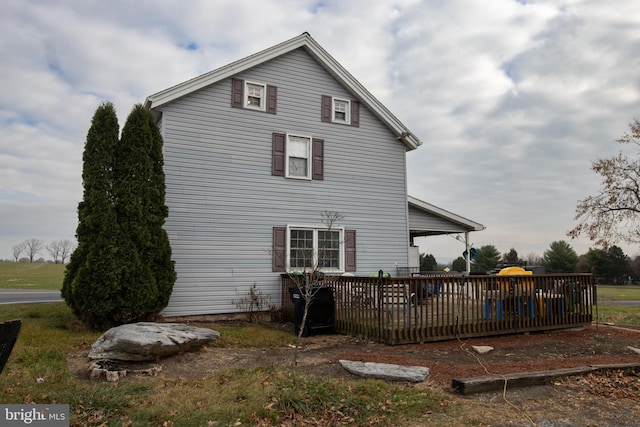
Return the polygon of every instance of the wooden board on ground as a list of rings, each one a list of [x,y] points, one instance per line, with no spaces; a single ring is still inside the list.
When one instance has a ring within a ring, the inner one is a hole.
[[[504,389],[506,381],[507,388],[534,386],[539,385],[543,385],[556,378],[578,375],[584,375],[591,372],[597,371],[620,370],[640,370],[640,363],[625,363],[627,364],[598,365],[533,372],[515,373],[500,375],[490,375],[479,377],[456,379],[452,379],[452,388],[458,392],[465,395],[470,394],[496,391]]]

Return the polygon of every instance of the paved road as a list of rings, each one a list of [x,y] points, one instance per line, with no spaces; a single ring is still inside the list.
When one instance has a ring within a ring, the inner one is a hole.
[[[640,307],[640,301],[613,301],[609,304],[611,305],[629,307]]]
[[[37,303],[56,302],[62,301],[60,291],[36,290],[8,289],[0,289],[0,305],[5,304]]]

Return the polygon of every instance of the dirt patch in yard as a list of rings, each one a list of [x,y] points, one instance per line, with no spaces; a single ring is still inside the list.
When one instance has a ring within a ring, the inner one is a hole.
[[[452,415],[439,415],[425,420],[425,425],[457,425],[496,426],[519,425],[556,426],[627,426],[640,425],[640,377],[631,371],[614,371],[557,379],[546,385],[526,388],[507,388],[501,392],[462,396],[451,389],[452,379],[498,374],[541,371],[562,368],[625,363],[640,363],[640,356],[629,347],[640,348],[640,328],[627,328],[598,325],[589,325],[581,329],[469,339],[412,345],[391,346],[341,335],[320,335],[303,338],[296,369],[307,374],[333,378],[354,379],[358,378],[344,370],[337,361],[341,359],[430,367],[431,373],[427,382],[414,386],[435,389],[449,395],[452,404],[461,403],[463,409]],[[251,349],[207,347],[198,352],[182,354],[162,360],[162,377],[198,378],[229,368],[249,368],[274,365],[292,367],[294,348]],[[71,367],[81,377],[86,366],[86,353],[70,356]],[[494,350],[481,355],[472,350],[472,346],[491,346]],[[196,324],[216,330],[216,323]]]

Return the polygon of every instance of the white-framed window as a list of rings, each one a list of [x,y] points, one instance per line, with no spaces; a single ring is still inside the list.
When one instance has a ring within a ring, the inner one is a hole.
[[[308,136],[297,135],[293,134],[287,134],[286,145],[286,177],[305,179],[311,179],[311,144],[312,138]]]
[[[244,95],[245,103],[245,108],[255,109],[259,110],[264,111],[266,107],[266,86],[265,84],[248,81],[245,81]]]
[[[350,110],[351,112],[350,100],[348,100],[337,98],[332,98],[332,121],[338,123],[351,124]]]
[[[342,244],[345,231],[341,228],[309,227],[303,226],[287,226],[287,263],[290,271],[305,271],[309,269],[315,269],[325,272],[340,272],[344,271],[344,253]]]

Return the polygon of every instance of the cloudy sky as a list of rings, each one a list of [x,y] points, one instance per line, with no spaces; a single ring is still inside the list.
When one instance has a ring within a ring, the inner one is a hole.
[[[76,207],[82,196],[82,149],[94,110],[104,99],[114,103],[122,126],[133,104],[156,92],[266,48],[307,31],[423,141],[422,147],[407,154],[409,194],[486,226],[486,231],[470,234],[473,246],[494,245],[503,253],[514,247],[521,256],[542,255],[553,241],[567,240],[580,255],[593,245],[586,239],[570,240],[565,233],[574,226],[576,201],[599,191],[600,179],[590,170],[591,162],[625,149],[615,142],[628,128],[629,121],[640,117],[640,2],[636,0],[556,0],[399,0],[395,1],[345,0],[219,0],[215,1],[109,0],[4,0],[0,24],[0,259],[11,259],[13,245],[30,237],[50,241],[74,238],[77,220]],[[423,252],[434,254],[439,261],[459,256],[464,247],[451,237],[441,237],[420,241]],[[640,252],[635,246],[621,245],[630,257]]]

